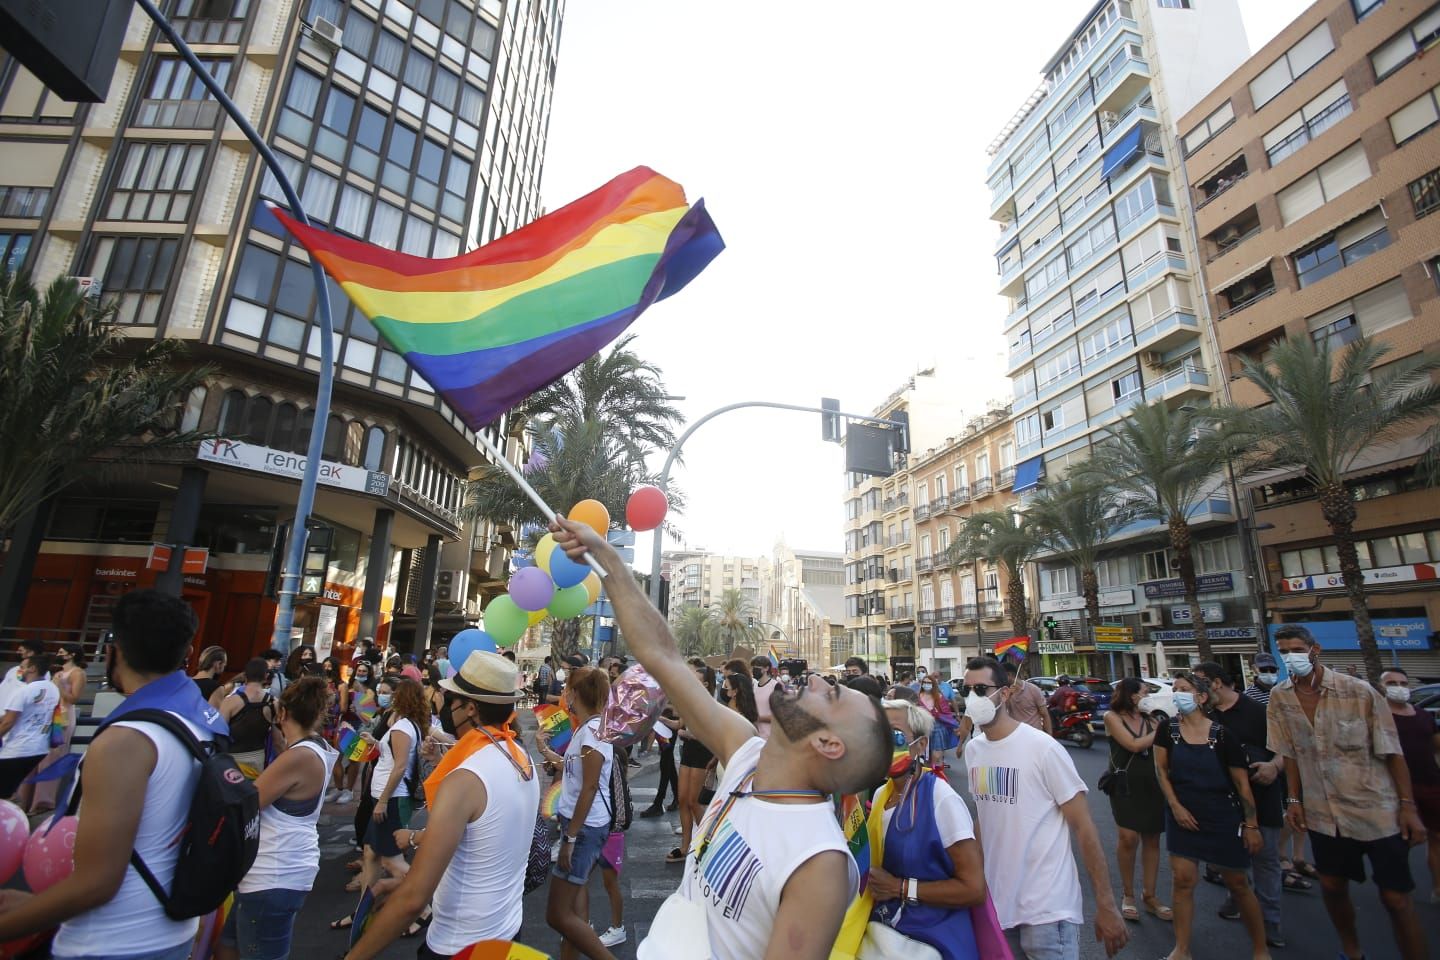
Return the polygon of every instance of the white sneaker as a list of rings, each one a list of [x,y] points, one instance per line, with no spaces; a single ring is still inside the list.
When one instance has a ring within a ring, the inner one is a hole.
[[[552,863],[558,862],[558,854],[560,850],[561,842],[558,840],[552,845],[550,858]]]
[[[683,829],[680,825],[676,825],[672,831],[674,835],[679,836],[683,834]]]
[[[333,788],[325,794],[324,803],[335,803],[342,792],[339,788]]]
[[[612,926],[598,936],[601,944],[608,948],[612,947],[625,943],[627,939],[627,935],[623,926],[618,927]]]
[[[353,801],[353,792],[347,789],[341,791],[335,801],[340,804],[347,804]]]

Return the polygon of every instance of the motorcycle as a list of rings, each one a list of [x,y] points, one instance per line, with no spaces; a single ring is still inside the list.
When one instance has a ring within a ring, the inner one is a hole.
[[[1094,734],[1090,726],[1094,711],[1087,709],[1082,709],[1054,718],[1053,735],[1060,741],[1072,741],[1082,749],[1089,749],[1094,743]]]

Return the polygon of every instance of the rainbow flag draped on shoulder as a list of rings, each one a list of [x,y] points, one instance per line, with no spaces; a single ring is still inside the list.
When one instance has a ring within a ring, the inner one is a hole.
[[[431,259],[400,253],[300,223],[279,208],[272,211],[371,321],[383,339],[412,365],[472,429],[479,430],[534,391],[559,378],[615,338],[651,304],[682,289],[725,247],[701,200],[689,205],[681,186],[645,167],[636,167],[589,194],[489,244],[451,259]]]

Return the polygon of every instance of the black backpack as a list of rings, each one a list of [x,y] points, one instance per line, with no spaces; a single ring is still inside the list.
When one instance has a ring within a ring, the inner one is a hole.
[[[230,734],[230,747],[232,751],[242,753],[265,749],[267,745],[267,738],[272,725],[273,713],[267,717],[267,711],[273,703],[273,698],[267,691],[259,702],[250,701],[242,688],[231,695],[240,697],[246,703],[229,722]]]
[[[173,920],[186,920],[214,912],[233,891],[252,865],[257,855],[260,824],[258,789],[246,778],[232,757],[214,744],[202,743],[187,726],[174,715],[160,709],[140,709],[123,714],[123,720],[150,722],[167,730],[183,744],[201,766],[184,829],[179,839],[179,853],[171,890],[168,894],[137,852],[132,851],[130,862],[163,906],[165,914]],[[67,812],[73,816],[79,807],[80,791],[78,779]]]

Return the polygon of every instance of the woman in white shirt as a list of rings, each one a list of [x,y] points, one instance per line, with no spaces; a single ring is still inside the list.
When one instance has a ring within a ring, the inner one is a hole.
[[[589,921],[588,876],[598,861],[610,832],[614,799],[608,795],[614,757],[614,746],[598,739],[600,712],[609,697],[609,680],[604,671],[594,668],[573,668],[567,680],[567,698],[574,732],[563,759],[543,743],[539,744],[547,761],[563,765],[562,789],[558,809],[562,840],[550,884],[546,922],[563,937],[561,956],[569,959],[578,953],[593,960],[613,960],[613,955],[602,943]]]
[[[294,922],[312,886],[320,858],[317,824],[336,753],[319,735],[330,695],[325,679],[309,675],[288,685],[277,705],[277,726],[285,747],[256,780],[261,805],[259,847],[255,862],[237,888],[234,904],[221,934],[217,960],[286,960],[290,952]]]

